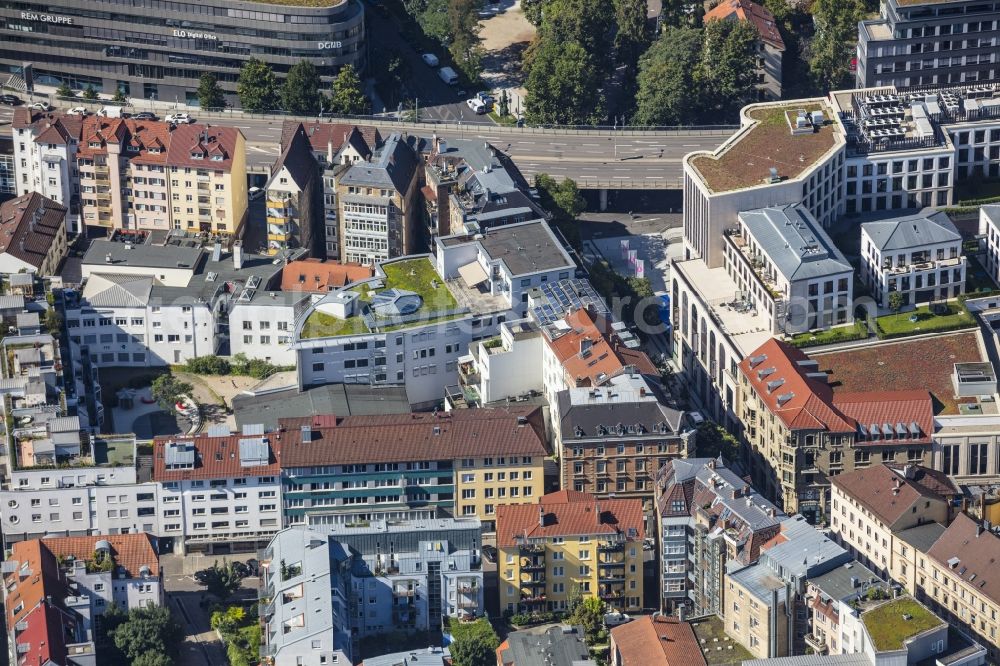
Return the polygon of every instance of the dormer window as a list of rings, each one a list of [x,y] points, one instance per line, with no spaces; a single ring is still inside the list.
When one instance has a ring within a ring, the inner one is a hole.
[[[162,151],[161,150],[158,146],[154,146],[149,148],[149,152],[152,154],[158,154]]]
[[[213,161],[223,161],[223,156],[219,154],[216,154],[211,157],[212,162]]]
[[[128,147],[128,151],[134,153],[139,152],[139,146],[131,144]]]
[[[204,154],[200,152],[195,151],[190,154],[192,159],[195,159],[200,160],[204,158]]]
[[[90,148],[95,148],[99,149],[101,147],[101,143],[96,141],[94,142],[90,142],[89,145]]]

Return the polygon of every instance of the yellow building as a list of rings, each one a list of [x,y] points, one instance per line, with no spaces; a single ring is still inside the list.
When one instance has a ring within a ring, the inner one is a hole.
[[[599,597],[612,609],[633,612],[641,609],[643,598],[643,557],[644,521],[641,499],[598,500],[595,496],[570,490],[563,490],[539,498],[538,504],[500,505],[496,514],[500,604],[502,611],[521,612],[566,610],[574,596]]]
[[[544,493],[544,460],[547,453],[543,441],[539,438],[537,449],[533,454],[505,454],[504,449],[499,448],[490,455],[466,458],[456,461],[455,476],[455,517],[477,517],[482,521],[484,532],[494,532],[497,508],[500,504],[534,504]]]
[[[240,130],[231,127],[191,125],[179,125],[171,133],[166,163],[169,180],[173,228],[193,233],[202,232],[239,238],[248,213],[245,140]]]

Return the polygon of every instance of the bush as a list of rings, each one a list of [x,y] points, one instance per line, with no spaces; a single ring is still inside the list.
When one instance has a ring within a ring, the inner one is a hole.
[[[230,374],[231,370],[231,365],[229,361],[221,357],[214,355],[193,358],[187,361],[185,365],[185,370],[194,374],[213,375],[223,375]]]

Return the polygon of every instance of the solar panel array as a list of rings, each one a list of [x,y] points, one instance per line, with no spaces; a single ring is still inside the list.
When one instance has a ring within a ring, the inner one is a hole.
[[[532,308],[532,313],[539,324],[544,326],[564,318],[570,310],[584,308],[603,315],[610,315],[610,311],[603,299],[586,279],[572,278],[543,284],[539,288],[543,298],[541,302]]]

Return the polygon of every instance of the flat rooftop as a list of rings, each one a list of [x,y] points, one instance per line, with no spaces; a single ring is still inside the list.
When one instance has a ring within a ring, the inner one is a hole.
[[[99,265],[107,272],[113,272],[120,267],[148,268],[195,269],[204,251],[201,247],[190,247],[175,245],[134,244],[116,241],[94,240],[83,257],[83,265]]]
[[[503,261],[514,276],[556,269],[564,267],[575,268],[575,264],[558,241],[546,222],[539,220],[521,224],[501,226],[488,230],[479,241],[484,250],[491,259]]]
[[[743,309],[741,304],[737,302],[738,287],[722,266],[710,270],[701,258],[674,263],[674,269],[683,275],[687,283],[694,287],[709,306],[711,315],[731,338],[742,356],[746,356],[759,347],[771,337],[770,322],[766,315]]]
[[[717,153],[712,155],[700,154],[690,158],[689,163],[701,176],[708,188],[716,193],[746,188],[764,184],[769,180],[771,167],[776,167],[782,180],[796,178],[813,166],[820,158],[836,145],[839,131],[831,108],[822,100],[800,100],[792,103],[762,106],[749,111],[747,115],[758,122],[741,131]],[[820,109],[828,122],[814,132],[792,135],[787,116],[791,112],[793,122],[796,112],[802,108],[808,113]]]
[[[331,414],[339,416],[410,413],[410,406],[403,386],[373,386],[361,384],[331,384],[300,391],[296,385],[283,390],[263,392],[257,395],[241,394],[233,397],[232,401],[237,427],[252,423],[263,423],[266,429],[277,429],[279,419],[303,417],[319,414]]]
[[[829,376],[828,380],[835,393],[840,392],[913,390],[928,390],[933,398],[935,415],[959,415],[959,400],[955,398],[952,377],[955,363],[982,362],[988,360],[981,354],[977,331],[966,331],[953,334],[944,334],[918,339],[887,342],[849,350],[827,353],[814,352],[810,355]]]
[[[900,598],[878,606],[867,612],[862,614],[861,618],[877,650],[881,652],[903,649],[906,641],[934,628],[944,625],[943,621],[926,608],[911,598]]]

